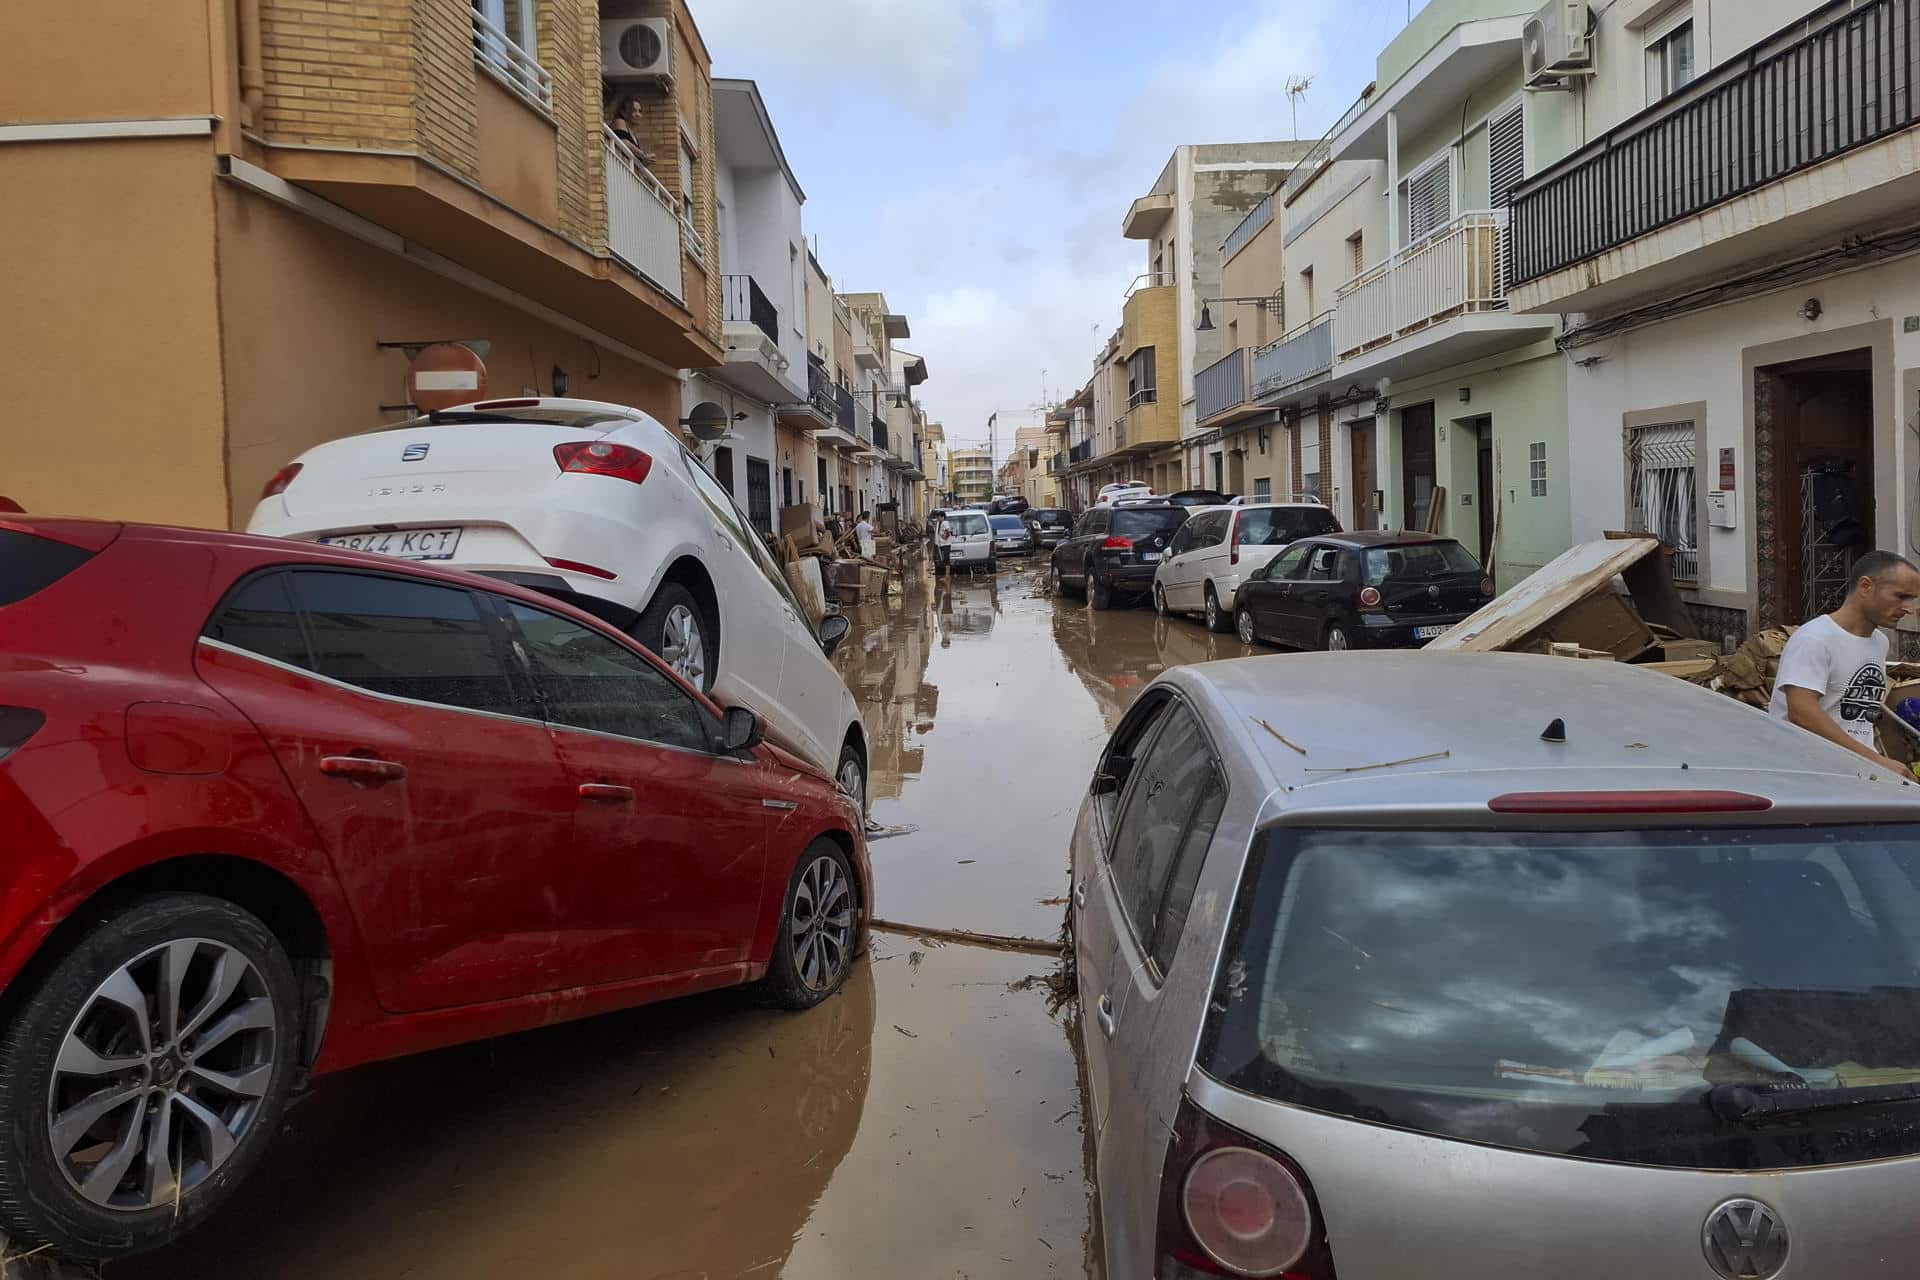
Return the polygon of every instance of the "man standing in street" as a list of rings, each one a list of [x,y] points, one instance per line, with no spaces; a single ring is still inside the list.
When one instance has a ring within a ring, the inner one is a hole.
[[[949,561],[952,536],[951,528],[944,512],[935,518],[933,530],[933,539],[937,568],[943,574],[949,572]]]
[[[1853,588],[1838,610],[1811,620],[1794,633],[1781,654],[1770,713],[1906,777],[1908,767],[1878,752],[1873,729],[1883,712],[1888,683],[1885,663],[1890,641],[1881,629],[1893,627],[1912,610],[1920,596],[1920,570],[1900,555],[1874,550],[1857,559],[1850,572]]]
[[[870,511],[862,510],[859,515],[855,528],[856,539],[861,555],[871,559],[876,552],[874,528],[870,521]]]

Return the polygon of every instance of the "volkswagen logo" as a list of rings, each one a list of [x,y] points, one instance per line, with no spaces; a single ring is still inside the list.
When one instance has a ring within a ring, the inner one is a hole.
[[[1788,1257],[1789,1235],[1784,1223],[1769,1206],[1752,1199],[1732,1199],[1718,1206],[1706,1219],[1702,1236],[1703,1250],[1707,1261],[1716,1273],[1727,1280],[1769,1280],[1781,1271]]]
[[[414,462],[423,460],[427,455],[430,447],[429,443],[413,443],[407,445],[403,448],[402,457],[402,462]]]

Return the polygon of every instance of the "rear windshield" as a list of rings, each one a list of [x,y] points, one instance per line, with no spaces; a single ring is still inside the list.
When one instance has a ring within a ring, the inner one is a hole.
[[[1011,515],[998,515],[990,517],[991,525],[996,532],[1015,534],[1024,536],[1026,529],[1025,523],[1019,516]]]
[[[1063,509],[1040,508],[1032,510],[1027,514],[1037,522],[1047,524],[1065,524],[1070,518],[1070,513]]]
[[[92,558],[94,552],[23,531],[0,529],[0,607],[17,603],[45,589]]]
[[[1299,538],[1317,536],[1338,531],[1339,526],[1329,510],[1321,508],[1278,508],[1244,511],[1239,514],[1235,538],[1236,545],[1255,546],[1285,545]]]
[[[1707,1096],[1715,1085],[1848,1091],[1920,1083],[1920,826],[1888,825],[1779,829],[1685,829],[1616,833],[1274,832],[1257,846],[1231,922],[1200,1064],[1228,1084],[1287,1103],[1458,1139],[1555,1154],[1651,1165],[1745,1169],[1811,1166],[1920,1153],[1920,1103],[1841,1106],[1763,1122],[1718,1119]]]
[[[1479,562],[1463,545],[1452,541],[1437,541],[1397,547],[1374,548],[1367,550],[1365,560],[1365,579],[1368,584],[1377,586],[1388,580],[1428,579],[1457,574],[1473,574],[1482,571]]]
[[[1112,519],[1112,532],[1119,535],[1137,536],[1176,529],[1186,520],[1187,512],[1182,508],[1155,508],[1121,507],[1115,509]]]
[[[985,517],[976,512],[959,512],[950,514],[947,518],[951,534],[958,536],[968,536],[988,532],[988,528]]]

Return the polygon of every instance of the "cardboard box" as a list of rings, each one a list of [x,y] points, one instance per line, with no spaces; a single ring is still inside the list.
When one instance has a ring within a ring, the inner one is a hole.
[[[860,567],[860,588],[863,599],[878,599],[885,594],[889,574],[885,569],[873,566],[864,565]]]
[[[802,550],[812,546],[827,543],[826,527],[819,521],[814,507],[810,504],[797,504],[781,508],[780,514],[779,533],[782,538],[791,536]]]
[[[1559,612],[1550,622],[1533,633],[1520,647],[1526,650],[1540,645],[1571,644],[1585,649],[1604,651],[1622,663],[1639,657],[1655,647],[1656,637],[1629,601],[1609,589],[1591,594]]]
[[[783,567],[787,580],[806,612],[808,618],[816,627],[825,616],[826,604],[824,585],[820,568],[821,561],[811,556],[800,560],[785,563]]]

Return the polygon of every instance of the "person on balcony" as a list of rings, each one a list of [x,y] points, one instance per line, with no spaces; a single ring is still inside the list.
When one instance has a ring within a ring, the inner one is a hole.
[[[612,110],[607,119],[608,128],[620,139],[635,158],[651,172],[654,165],[653,156],[639,143],[639,133],[643,126],[643,113],[640,99],[631,95],[624,95],[615,100]]]

